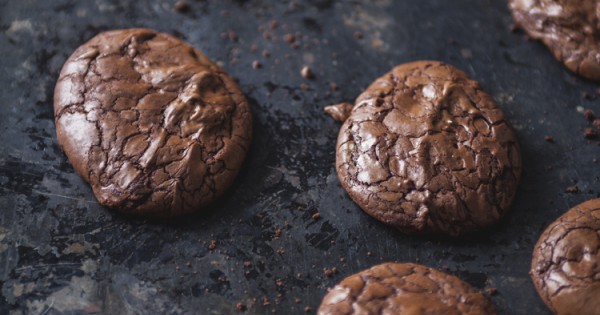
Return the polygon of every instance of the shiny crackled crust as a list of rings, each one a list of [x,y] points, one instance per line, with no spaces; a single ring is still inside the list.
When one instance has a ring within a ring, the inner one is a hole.
[[[385,263],[366,270],[347,278],[330,290],[324,298],[318,311],[317,315],[342,315],[359,314],[366,315],[399,314],[432,315],[436,314],[455,315],[491,315],[496,313],[495,309],[485,296],[458,278],[424,266],[410,263]]]
[[[241,166],[251,141],[251,116],[248,104],[235,82],[216,65],[191,46],[169,35],[146,29],[127,29],[101,33],[77,49],[64,65],[55,89],[54,104],[55,119],[59,143],[76,170],[91,186],[100,203],[127,213],[163,217],[192,212],[210,203],[229,187]]]
[[[534,249],[531,270],[531,277],[540,296],[547,306],[557,314],[572,314],[585,315],[598,314],[600,310],[600,199],[594,199],[578,205],[567,212],[550,225],[542,234]]]
[[[600,80],[600,2],[593,0],[510,0],[509,5],[516,23],[525,30],[531,38],[542,41],[551,51],[557,59],[563,63],[570,70],[592,80]]]
[[[441,233],[456,235],[480,229],[499,220],[509,208],[515,194],[521,171],[520,151],[514,135],[496,104],[479,86],[464,73],[449,65],[433,61],[420,61],[399,66],[375,81],[356,101],[353,111],[341,128],[337,143],[336,167],[340,181],[351,197],[366,212],[377,219],[406,233]]]

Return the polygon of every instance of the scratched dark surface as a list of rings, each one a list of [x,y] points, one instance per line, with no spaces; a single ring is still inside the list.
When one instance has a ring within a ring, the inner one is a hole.
[[[583,138],[583,129],[589,126],[581,113],[584,108],[600,112],[598,101],[581,98],[581,92],[594,93],[598,85],[576,77],[559,64],[541,44],[525,40],[522,33],[510,33],[511,17],[503,0],[476,0],[340,1],[310,0],[297,2],[257,0],[191,1],[188,13],[174,12],[173,1],[100,0],[88,1],[27,1],[0,0],[0,314],[235,314],[237,302],[247,306],[246,314],[304,314],[306,306],[314,313],[327,289],[348,275],[384,261],[418,262],[447,270],[480,289],[497,288],[491,299],[503,314],[548,314],[528,278],[531,250],[541,230],[571,206],[600,194],[599,164],[591,162],[600,156],[600,146]],[[98,205],[88,185],[77,175],[57,145],[52,110],[53,88],[62,64],[75,48],[102,30],[140,26],[153,28],[181,37],[218,62],[237,80],[251,102],[254,118],[254,142],[242,172],[227,195],[202,214],[164,222],[127,219]],[[418,59],[437,59],[451,63],[471,75],[496,99],[515,129],[522,147],[524,174],[513,209],[500,224],[479,234],[455,240],[406,236],[375,221],[360,211],[341,188],[334,170],[334,148],[339,125],[321,112],[325,105],[354,99],[371,81],[397,64]],[[305,81],[298,72],[303,65],[310,65],[317,77]],[[288,33],[296,34],[299,47],[293,48],[281,38]],[[322,269],[335,267],[339,272],[327,278]],[[565,193],[566,187],[577,185],[578,193]],[[259,60],[264,67],[254,70],[252,61]],[[269,29],[272,19],[280,23],[275,29]],[[554,137],[554,144],[543,140],[546,135]],[[209,250],[210,240],[216,240],[216,249]],[[270,39],[258,29],[263,26]],[[318,211],[322,219],[311,218]],[[340,88],[332,91],[331,81]]]

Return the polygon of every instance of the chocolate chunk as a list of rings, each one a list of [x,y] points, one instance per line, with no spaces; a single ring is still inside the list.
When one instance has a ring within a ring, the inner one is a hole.
[[[304,66],[301,70],[301,76],[305,79],[309,80],[314,78],[314,74],[309,66]]]
[[[568,211],[551,224],[542,234],[534,249],[530,275],[539,294],[546,305],[557,314],[572,314],[589,315],[598,314],[600,307],[600,199],[593,199],[578,205]]]
[[[376,315],[383,314],[431,314],[460,315],[464,314],[477,315],[489,315],[496,314],[495,308],[485,296],[458,278],[425,266],[409,263],[384,263],[358,273],[345,279],[326,294],[316,314],[321,315],[354,314]]]
[[[563,62],[568,69],[589,79],[600,80],[600,25],[598,21],[600,14],[600,2],[593,0],[580,0],[576,1],[558,0],[509,0],[509,5],[516,23],[525,30],[532,39],[539,40],[545,44],[559,61]]]
[[[174,5],[174,10],[178,12],[185,12],[189,10],[190,9],[190,5],[184,0],[178,0]]]
[[[55,119],[59,143],[76,170],[91,186],[100,203],[128,214],[167,217],[196,211],[216,199],[230,186],[242,164],[251,141],[251,117],[249,105],[236,83],[221,69],[197,50],[172,36],[146,29],[126,29],[101,33],[77,49],[64,65],[55,89],[54,102]]]
[[[340,122],[344,122],[349,116],[352,110],[353,106],[352,104],[343,102],[339,104],[326,106],[323,110],[335,120]]]
[[[463,72],[449,65],[433,61],[420,61],[399,66],[375,81],[356,101],[350,116],[341,127],[337,143],[336,165],[339,179],[351,197],[367,214],[406,233],[439,233],[458,235],[480,229],[497,221],[507,212],[515,195],[521,172],[520,150],[516,139],[503,114],[491,97]]]

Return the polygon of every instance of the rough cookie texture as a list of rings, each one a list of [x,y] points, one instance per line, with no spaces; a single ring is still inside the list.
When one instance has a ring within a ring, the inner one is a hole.
[[[354,201],[366,212],[377,219],[406,233],[441,233],[456,235],[480,229],[499,220],[509,208],[515,194],[521,171],[520,151],[516,140],[502,113],[490,96],[483,92],[478,84],[461,71],[449,65],[433,61],[420,61],[399,66],[375,81],[357,100],[350,116],[341,127],[337,143],[336,166],[341,183]]]
[[[559,315],[594,315],[600,313],[600,199],[594,199],[583,203],[571,209],[555,221],[543,232],[534,249],[531,270],[531,277],[540,296],[549,308]]]
[[[101,33],[77,49],[64,65],[55,89],[54,108],[58,141],[76,170],[91,185],[99,203],[126,213],[162,217],[190,213],[210,203],[229,187],[243,162],[251,140],[251,113],[246,100],[236,83],[216,65],[191,46],[169,35],[146,29],[127,29]]]
[[[523,28],[531,38],[542,41],[551,51],[557,59],[565,64],[568,69],[589,79],[600,80],[600,3],[596,0],[509,0],[509,6],[512,12],[516,24]]]
[[[473,315],[477,314],[488,315],[496,314],[495,308],[485,296],[458,278],[424,266],[410,263],[385,263],[371,268],[346,278],[339,284],[329,291],[323,300],[317,314],[322,315],[375,315],[388,314],[437,315],[441,314],[448,315]]]

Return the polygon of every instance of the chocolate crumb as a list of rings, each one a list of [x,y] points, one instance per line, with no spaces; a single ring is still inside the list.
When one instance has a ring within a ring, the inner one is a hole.
[[[209,245],[208,248],[210,250],[214,250],[216,247],[216,242],[215,240],[211,240]]]
[[[253,263],[252,265],[252,262],[248,261],[246,261],[243,263],[244,267],[252,267]]]
[[[371,251],[368,251],[367,254],[368,257],[371,257],[373,255]]]
[[[238,36],[234,31],[231,31],[227,32],[227,37],[228,37],[230,41],[235,42],[239,41],[238,40]]]
[[[588,109],[586,110],[585,110],[583,114],[586,120],[591,121],[593,121],[595,118],[595,116],[592,110]]]
[[[270,57],[271,54],[270,53],[268,50],[263,50],[262,55],[267,58]]]
[[[550,143],[554,143],[554,138],[552,136],[546,135],[544,138],[545,141]]]
[[[297,304],[301,303],[301,299],[296,297],[295,299],[294,297],[294,301],[296,305]]]
[[[319,220],[321,217],[320,213],[316,213],[312,215],[312,219],[317,220]]]
[[[257,69],[262,68],[262,63],[259,61],[258,60],[254,60],[252,63],[252,67],[253,69]]]
[[[246,309],[246,305],[245,305],[241,303],[237,303],[236,305],[236,309],[239,311],[245,311]]]
[[[491,288],[487,288],[486,291],[489,295],[495,295],[499,292],[498,291],[495,287],[489,287]]]
[[[303,83],[301,85],[300,83],[300,88],[304,91],[308,91],[309,87],[307,84]]]
[[[589,139],[593,139],[597,137],[599,135],[591,128],[585,128],[584,133],[584,138]]]
[[[354,37],[357,39],[361,39],[363,38],[363,34],[361,32],[357,31],[354,33]]]
[[[275,232],[275,236],[278,237],[281,235],[281,229],[276,229]]]
[[[307,313],[311,312],[312,308],[311,310],[311,307],[307,306],[304,308],[304,312]]]
[[[577,186],[575,185],[571,186],[570,186],[566,188],[565,192],[567,193],[571,193],[573,194],[579,192],[579,190]]]
[[[284,38],[284,41],[290,44],[294,43],[296,41],[296,37],[293,34],[289,33],[285,35],[284,34],[283,40]]]
[[[304,66],[301,70],[301,76],[305,79],[313,79],[314,77],[314,75],[310,67],[308,66]]]
[[[278,25],[278,21],[274,20],[273,20],[271,21],[270,21],[269,25],[270,29],[274,30],[275,29],[277,28],[279,24]]]
[[[180,12],[185,12],[189,10],[190,9],[190,5],[184,0],[180,0],[175,3],[173,8],[174,8],[175,11]]]
[[[337,91],[339,89],[338,85],[334,82],[332,82],[329,84],[329,88],[333,91]]]
[[[593,126],[594,125],[596,129],[600,130],[600,116],[599,118],[595,118],[593,122]]]

